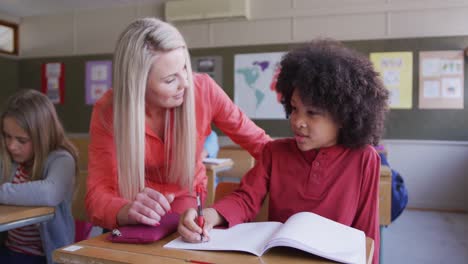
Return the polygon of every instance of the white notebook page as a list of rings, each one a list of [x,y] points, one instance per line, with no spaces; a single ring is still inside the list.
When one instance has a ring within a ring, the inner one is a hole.
[[[282,224],[278,222],[253,222],[234,226],[234,227],[227,229],[213,229],[210,233],[210,241],[199,243],[191,243],[185,242],[179,237],[163,246],[166,248],[186,249],[195,250],[221,250],[244,251],[249,252],[258,256],[259,256],[267,242]]]
[[[268,247],[281,246],[291,246],[320,256],[347,263],[365,263],[366,258],[365,237],[364,232],[311,213],[304,212],[298,213],[290,217],[287,221],[271,239]]]

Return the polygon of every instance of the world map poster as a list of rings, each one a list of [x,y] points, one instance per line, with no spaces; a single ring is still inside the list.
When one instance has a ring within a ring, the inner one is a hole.
[[[234,101],[251,119],[286,119],[283,107],[280,102],[280,97],[276,92],[275,87],[281,59],[285,52],[276,52],[272,53],[263,53],[241,54],[235,55],[234,72]]]

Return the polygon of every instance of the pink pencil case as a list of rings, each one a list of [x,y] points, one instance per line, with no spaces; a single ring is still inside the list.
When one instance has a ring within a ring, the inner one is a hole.
[[[107,240],[117,243],[129,243],[140,244],[151,243],[159,240],[165,237],[170,234],[174,233],[177,229],[178,224],[179,220],[179,215],[176,213],[169,213],[164,216],[161,220],[159,226],[150,226],[141,224],[135,225],[131,225],[119,227],[115,229],[107,236]]]

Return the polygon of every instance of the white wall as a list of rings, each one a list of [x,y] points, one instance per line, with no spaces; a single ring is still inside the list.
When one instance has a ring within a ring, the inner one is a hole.
[[[59,56],[112,53],[119,35],[127,25],[137,18],[151,16],[163,17],[163,7],[160,3],[151,5],[140,5],[102,9],[76,11],[67,13],[42,16],[24,17],[20,26],[20,55],[22,58],[31,57],[36,57]]]
[[[468,142],[412,140],[384,140],[384,143],[388,150],[388,159],[391,166],[399,172],[404,178],[409,194],[409,206],[417,208],[431,208],[468,211]]]
[[[18,17],[3,13],[0,12],[0,20],[7,21],[7,22],[19,24],[21,21],[22,20]]]
[[[307,41],[315,37],[331,37],[341,40],[350,40],[415,37],[468,35],[468,0],[327,0],[251,0],[252,19],[248,20],[222,20],[195,22],[175,23],[186,38],[190,47],[195,48],[300,42]],[[20,52],[22,57],[33,57],[112,53],[118,35],[126,25],[136,18],[147,16],[163,17],[163,4],[154,4],[105,9],[98,9],[94,11],[77,11],[69,13],[49,16],[26,17],[21,21],[20,34],[21,41]]]

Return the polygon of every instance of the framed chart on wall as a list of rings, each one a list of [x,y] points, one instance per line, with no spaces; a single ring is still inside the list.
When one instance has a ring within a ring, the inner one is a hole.
[[[420,52],[419,59],[419,108],[426,109],[463,109],[464,101],[464,55],[462,50],[457,51],[428,51]]]
[[[222,62],[222,57],[220,56],[205,56],[201,57],[192,57],[191,61],[192,65],[192,69],[194,72],[205,73],[215,80],[218,85],[223,86],[223,78],[222,73],[223,75]]]
[[[413,57],[412,52],[376,52],[374,53],[370,53],[370,58],[377,72],[379,72],[385,87],[390,91],[390,108],[395,109],[412,109],[413,79],[412,71],[413,67]]]
[[[85,74],[86,74],[85,80],[86,98],[86,104],[92,105],[104,95],[106,91],[110,89],[112,85],[112,60],[104,60],[102,61],[87,61]]]
[[[271,52],[269,53],[257,53],[235,54],[234,59],[234,102],[246,113],[248,117],[255,119],[285,119],[284,109],[280,102],[280,97],[275,88],[278,74],[280,70],[280,61],[285,52]]]
[[[64,93],[65,89],[64,85],[65,73],[65,68],[64,63],[58,62],[51,62],[49,63],[43,63],[41,71],[41,83],[42,81],[41,88],[42,92],[47,95],[48,98],[55,104],[64,104]]]

